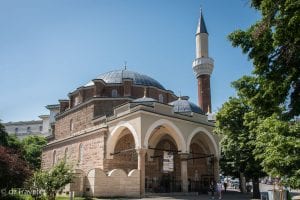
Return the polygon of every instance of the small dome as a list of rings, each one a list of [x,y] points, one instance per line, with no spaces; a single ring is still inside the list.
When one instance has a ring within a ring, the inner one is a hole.
[[[159,82],[152,78],[146,75],[140,74],[139,73],[127,70],[115,70],[105,73],[104,73],[98,76],[96,79],[101,79],[106,83],[122,83],[122,80],[125,79],[132,79],[134,85],[151,86],[161,89],[165,90],[165,89]],[[90,81],[89,83],[84,86],[90,86],[94,85],[93,81]]]
[[[184,99],[180,98],[177,100],[170,103],[168,104],[173,106],[173,111],[176,113],[184,113],[188,114],[192,112],[200,114],[205,114],[200,107],[199,107],[193,103],[189,101],[188,102],[188,98],[184,97]]]

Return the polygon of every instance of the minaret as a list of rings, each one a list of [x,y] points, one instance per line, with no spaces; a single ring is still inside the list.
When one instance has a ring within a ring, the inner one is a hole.
[[[212,72],[214,67],[214,63],[213,59],[209,57],[208,52],[208,34],[202,13],[201,9],[200,16],[200,17],[196,33],[196,57],[194,61],[193,62],[193,70],[195,74],[198,81],[198,103],[200,108],[206,113],[210,112],[211,110],[211,101],[210,80],[210,76]]]

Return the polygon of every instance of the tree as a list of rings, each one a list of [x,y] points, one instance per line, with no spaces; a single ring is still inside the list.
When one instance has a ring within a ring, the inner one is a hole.
[[[259,190],[259,177],[263,174],[261,166],[259,161],[255,160],[253,153],[255,146],[253,141],[255,141],[255,137],[250,132],[248,127],[244,125],[244,117],[245,113],[249,112],[250,108],[245,104],[241,98],[235,98],[231,97],[228,101],[223,104],[222,107],[217,114],[216,132],[221,135],[222,139],[221,138],[222,153],[221,168],[223,169],[232,175],[240,174],[244,174],[247,179],[253,179],[253,197],[257,199],[260,195]]]
[[[8,190],[13,187],[18,187],[22,186],[25,180],[31,176],[32,172],[29,165],[23,157],[22,152],[22,146],[19,140],[15,137],[8,135],[3,126],[0,122],[0,175],[1,179],[0,180],[0,188],[2,189],[4,188]]]
[[[23,160],[22,156],[19,151],[15,151],[14,149],[0,145],[0,178],[1,176],[0,183],[0,188],[2,189],[6,188],[8,190],[13,187],[21,187],[26,179],[29,178],[32,173],[32,172],[28,164],[25,160]],[[1,197],[1,192],[0,195]]]
[[[31,165],[35,170],[40,169],[41,165],[42,146],[43,147],[47,143],[45,138],[41,136],[27,136],[22,140],[22,144],[24,157]]]
[[[249,102],[256,108],[266,111],[270,116],[277,107],[283,104],[288,100],[285,117],[289,119],[300,114],[300,31],[299,27],[300,21],[300,2],[295,0],[252,0],[252,6],[261,13],[262,19],[245,31],[237,30],[228,36],[234,47],[240,46],[242,51],[248,55],[249,59],[253,61],[254,67],[252,79],[256,82],[256,87],[252,96],[248,96]],[[246,86],[240,89],[247,90]]]
[[[37,188],[45,190],[47,197],[48,200],[55,200],[56,193],[66,185],[71,182],[73,178],[73,174],[71,173],[71,169],[69,166],[68,167],[64,161],[61,161],[51,169],[48,171],[42,171],[42,170],[35,172],[33,177],[31,181]]]
[[[256,144],[255,153],[257,158],[263,160],[262,165],[265,171],[269,172],[273,177],[282,177],[284,183],[289,185],[294,188],[300,188],[300,157],[299,159],[300,151],[300,123],[291,123],[279,120],[278,121],[278,116],[274,115],[264,120],[257,129],[258,133],[259,132]]]
[[[1,123],[1,119],[0,121],[0,145],[5,146],[9,145],[8,144],[7,141],[8,135],[6,131],[5,132],[5,128]]]
[[[237,30],[228,36],[234,47],[240,47],[253,63],[254,67],[251,76],[244,76],[233,84],[237,91],[238,95],[244,99],[246,103],[252,110],[244,115],[244,125],[248,127],[251,135],[256,136],[254,152],[256,159],[260,161],[264,171],[273,176],[277,175],[284,179],[287,184],[294,186],[298,186],[299,174],[299,156],[294,156],[299,150],[299,135],[294,130],[300,131],[291,119],[300,114],[300,32],[299,26],[300,22],[300,1],[292,0],[252,0],[251,5],[261,13],[261,19],[247,30]]]

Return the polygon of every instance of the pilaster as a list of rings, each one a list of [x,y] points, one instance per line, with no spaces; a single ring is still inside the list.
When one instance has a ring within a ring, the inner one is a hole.
[[[188,192],[188,177],[187,162],[188,154],[180,154],[181,164],[181,182],[182,180],[181,184],[182,192]]]
[[[144,197],[145,195],[145,159],[146,149],[137,149],[136,152],[137,150],[138,158],[138,169],[140,172],[140,197]]]

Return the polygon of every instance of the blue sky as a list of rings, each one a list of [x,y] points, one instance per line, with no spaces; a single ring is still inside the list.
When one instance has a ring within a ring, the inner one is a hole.
[[[251,25],[259,18],[259,14],[249,7],[249,0],[93,0],[0,0],[0,89],[1,93],[0,104],[0,118],[3,122],[38,119],[39,115],[48,113],[45,105],[58,103],[58,99],[66,99],[68,93],[104,72],[122,68],[126,60],[128,69],[150,76],[157,80],[166,88],[171,90],[175,93],[190,96],[190,100],[197,103],[197,82],[192,70],[192,62],[195,57],[195,33],[198,20],[200,7],[202,7],[205,20],[209,35],[209,54],[215,61],[215,66],[211,79],[212,100],[213,112],[217,110],[229,97],[236,94],[229,84],[243,75],[251,72],[251,63],[239,48],[233,48],[227,38],[228,34],[237,29],[244,29]]]

